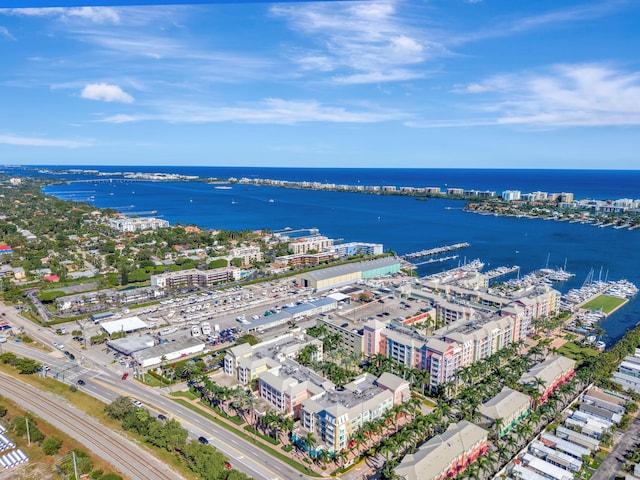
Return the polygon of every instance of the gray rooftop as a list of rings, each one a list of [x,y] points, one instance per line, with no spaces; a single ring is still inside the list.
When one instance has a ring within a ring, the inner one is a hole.
[[[363,262],[352,263],[308,272],[304,273],[317,281],[329,279],[338,276],[346,275],[359,272],[395,265],[399,263],[395,257],[385,257]]]
[[[131,336],[119,339],[107,341],[107,344],[112,348],[124,354],[129,355],[135,352],[155,346],[154,338],[149,335],[143,334],[136,336]]]
[[[133,356],[140,362],[146,359],[156,358],[160,358],[165,355],[199,345],[205,346],[203,342],[194,337],[186,337],[188,338],[176,340],[177,341],[158,345],[135,353]]]

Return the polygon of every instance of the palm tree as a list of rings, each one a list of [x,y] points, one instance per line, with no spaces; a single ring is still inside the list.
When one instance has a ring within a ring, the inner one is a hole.
[[[334,458],[337,464],[338,462],[339,464],[339,469],[340,467],[341,469],[345,462],[348,457],[349,453],[347,450],[342,449],[334,454]]]
[[[313,450],[317,443],[314,435],[313,432],[308,432],[304,438],[303,439],[303,443],[307,449],[307,453],[311,456],[311,451]]]
[[[504,427],[504,419],[499,417],[494,420],[493,429],[494,437],[497,441],[500,437],[502,431]]]
[[[389,462],[391,457],[395,454],[397,446],[397,442],[391,437],[386,437],[382,442],[378,450],[380,454],[381,452],[385,457],[385,462]]]

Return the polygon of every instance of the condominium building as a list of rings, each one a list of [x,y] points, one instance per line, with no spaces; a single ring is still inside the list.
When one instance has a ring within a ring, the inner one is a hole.
[[[478,407],[478,410],[489,426],[495,423],[497,419],[502,419],[501,428],[498,434],[500,438],[507,433],[529,414],[531,406],[531,398],[527,395],[512,389],[508,387],[504,387],[501,392]]]
[[[155,287],[166,288],[182,288],[195,286],[208,287],[216,284],[234,281],[241,278],[241,270],[237,268],[218,268],[220,269],[205,270],[191,269],[172,272],[168,272],[151,276],[151,285]]]
[[[381,255],[383,252],[383,244],[379,244],[359,242],[351,242],[335,245],[329,250],[342,257],[346,257],[356,255]]]
[[[335,391],[335,384],[310,369],[303,366],[292,360],[285,359],[282,363],[260,374],[258,380],[258,386],[259,396],[270,404],[277,410],[285,414],[290,414],[300,418],[300,409],[303,402],[308,398],[321,395],[328,391]]]
[[[531,368],[520,377],[519,383],[526,386],[532,386],[536,388],[539,393],[538,405],[544,403],[551,394],[564,383],[574,377],[576,361],[560,355],[552,355],[545,360]]]
[[[149,230],[154,230],[169,227],[169,223],[167,220],[159,219],[152,217],[134,217],[121,216],[113,218],[108,218],[107,222],[110,227],[121,232],[131,232]]]
[[[322,252],[318,253],[304,253],[280,256],[279,256],[274,259],[275,263],[296,267],[301,266],[315,266],[325,262],[330,262],[338,258],[337,254],[330,252]]]
[[[396,475],[402,480],[442,480],[453,477],[462,471],[488,450],[488,435],[487,431],[467,421],[451,424],[443,434],[432,438],[420,447],[416,453],[406,455],[395,470]]]
[[[316,235],[309,237],[303,237],[290,242],[288,245],[289,250],[294,254],[305,254],[315,250],[315,253],[323,252],[326,249],[333,246],[334,240],[322,235]]]
[[[241,259],[243,265],[249,265],[255,262],[264,262],[264,255],[258,246],[245,246],[231,249],[228,256],[230,259],[237,258]]]
[[[319,340],[302,333],[290,332],[285,334],[254,345],[246,343],[238,345],[227,350],[224,360],[224,371],[226,375],[236,378],[241,384],[245,385],[258,378],[260,374],[276,367],[286,359],[294,359],[302,349],[310,345],[314,346],[311,356],[311,361],[321,361],[323,353],[323,343]]]
[[[337,451],[348,448],[350,441],[357,431],[367,422],[380,418],[395,405],[404,403],[411,398],[409,383],[401,378],[390,373],[386,373],[377,378],[369,373],[365,373],[360,375],[341,389],[332,390],[309,398],[303,402],[300,416],[302,428],[306,431],[315,433],[319,438],[328,451]]]

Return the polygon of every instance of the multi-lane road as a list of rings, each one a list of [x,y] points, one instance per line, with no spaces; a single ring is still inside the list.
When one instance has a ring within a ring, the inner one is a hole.
[[[47,393],[8,375],[0,372],[0,379],[2,383],[2,395],[13,400],[24,408],[34,413],[48,423],[72,436],[84,445],[88,449],[110,463],[128,478],[144,480],[164,480],[183,479],[183,477],[166,465],[161,463],[148,452],[132,441],[125,438],[112,430],[106,429],[96,420],[56,396]]]
[[[51,375],[57,370],[58,379],[70,384],[77,384],[77,379],[82,378],[86,384],[78,387],[86,393],[108,403],[123,395],[137,399],[153,412],[162,413],[177,420],[189,431],[191,438],[206,437],[210,443],[229,458],[234,468],[243,472],[257,480],[288,480],[310,478],[278,459],[270,456],[252,442],[231,434],[226,429],[166,397],[166,390],[150,388],[132,380],[122,381],[120,376],[105,366],[94,362],[77,346],[68,345],[67,349],[83,362],[66,362],[67,358],[58,351],[47,351],[22,343],[8,342],[0,345],[4,351],[11,351],[21,356],[32,358],[53,368],[46,375]],[[50,346],[58,337],[48,329],[39,328],[12,312],[9,318],[14,325],[21,327],[38,343]],[[0,303],[0,310],[6,311],[11,310]],[[133,479],[146,478],[133,475]],[[60,429],[68,431],[65,427]],[[95,452],[101,456],[100,451]]]

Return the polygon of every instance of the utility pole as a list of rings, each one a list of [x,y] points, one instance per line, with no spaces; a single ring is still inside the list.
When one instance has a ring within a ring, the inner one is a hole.
[[[72,451],[73,462],[74,470],[75,480],[79,480],[78,473],[76,457],[75,451]]]

